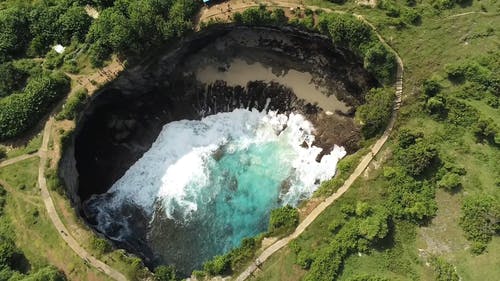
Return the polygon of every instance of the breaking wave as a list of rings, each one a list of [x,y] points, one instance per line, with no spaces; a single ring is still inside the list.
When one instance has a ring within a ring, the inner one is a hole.
[[[285,204],[295,205],[307,198],[316,190],[320,182],[334,176],[337,163],[347,152],[341,147],[335,146],[330,153],[323,156],[320,162],[315,161],[322,149],[312,145],[314,138],[312,125],[304,116],[294,113],[288,115],[254,110],[237,109],[231,112],[220,113],[206,117],[201,120],[182,120],[166,124],[150,149],[112,187],[106,194],[95,195],[85,203],[94,213],[97,228],[112,238],[120,240],[132,234],[128,225],[131,212],[123,211],[131,206],[141,210],[148,221],[150,232],[156,228],[152,225],[167,220],[178,225],[195,224],[204,228],[203,232],[207,239],[213,240],[205,252],[200,254],[203,258],[226,251],[238,245],[242,239],[266,230],[270,210]],[[162,239],[162,233],[156,233],[153,239]]]

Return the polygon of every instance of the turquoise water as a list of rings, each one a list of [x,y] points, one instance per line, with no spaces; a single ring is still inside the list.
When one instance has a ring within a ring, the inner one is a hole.
[[[203,191],[210,192],[214,190],[219,190],[215,195],[215,199],[212,203],[212,208],[202,208],[210,211],[209,217],[213,218],[214,222],[211,226],[213,234],[229,230],[231,234],[222,239],[219,248],[226,251],[239,245],[240,241],[245,237],[253,236],[266,230],[270,211],[279,206],[279,197],[282,184],[291,176],[292,168],[290,164],[291,154],[295,154],[290,148],[276,142],[257,145],[253,144],[246,149],[226,154],[219,161],[212,164],[210,169],[213,180]]]
[[[158,263],[174,264],[184,275],[201,267],[202,263],[216,255],[223,254],[240,245],[242,238],[254,236],[267,230],[271,210],[286,204],[295,205],[302,200],[308,198],[317,187],[319,182],[334,176],[337,161],[345,155],[345,149],[335,146],[331,153],[324,156],[319,163],[315,160],[322,149],[311,145],[314,139],[312,124],[301,115],[293,114],[287,115],[238,109],[233,111],[209,116],[201,120],[181,120],[166,125],[149,151],[144,154],[106,194],[93,196],[86,204],[96,212],[96,228],[116,240],[125,241],[136,239],[136,228],[145,225],[146,245],[155,256]],[[130,212],[130,205],[141,211],[139,215]],[[150,218],[146,226],[143,218]]]

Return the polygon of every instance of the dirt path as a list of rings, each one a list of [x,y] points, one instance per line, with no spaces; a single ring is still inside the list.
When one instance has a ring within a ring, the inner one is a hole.
[[[452,15],[447,17],[444,19],[449,19],[459,17],[468,15],[472,14],[476,14],[489,15],[487,12],[477,11],[470,11],[472,12],[468,12]]]
[[[2,168],[16,163],[22,161],[38,156],[38,153],[34,153],[32,154],[26,154],[0,162],[0,168]]]
[[[89,94],[91,94],[98,90],[101,86],[111,81],[117,77],[120,72],[124,70],[124,66],[122,62],[115,57],[109,64],[96,72],[88,75],[77,75],[68,73],[64,73],[81,87],[86,88]]]
[[[45,174],[45,169],[48,158],[47,160],[48,145],[51,131],[54,119],[51,117],[46,124],[43,133],[42,145],[39,152],[40,160],[38,178],[38,183],[41,190],[41,195],[45,205],[48,214],[53,224],[63,239],[74,252],[89,264],[112,278],[116,280],[123,281],[127,280],[125,276],[111,267],[94,257],[85,250],[80,245],[69,232],[57,213],[52,199],[48,190]]]
[[[386,142],[390,135],[395,125],[402,98],[403,82],[403,75],[404,69],[403,62],[395,50],[390,47],[378,32],[374,26],[361,15],[353,14],[359,19],[368,24],[375,32],[381,42],[395,53],[397,60],[397,69],[395,86],[396,94],[396,98],[391,119],[386,129],[382,135],[371,148],[371,152],[364,156],[354,171],[339,190],[327,198],[312,210],[309,214],[298,226],[294,232],[290,235],[277,241],[267,248],[235,279],[239,281],[247,280],[257,268],[271,256],[305,231],[308,226],[329,206],[344,194],[364,171]],[[227,7],[227,3],[216,5],[208,9],[204,9],[200,17],[200,22],[211,18],[223,16],[224,17],[230,17],[231,13],[251,7],[259,6],[254,2],[237,2],[237,4],[232,4],[230,9],[225,10],[219,6]],[[273,1],[266,6],[270,7],[293,8],[298,6],[305,7],[295,2],[291,2]],[[335,11],[323,8],[324,11],[328,12],[345,13],[342,11]],[[313,10],[319,9],[319,7],[313,6],[305,6]]]

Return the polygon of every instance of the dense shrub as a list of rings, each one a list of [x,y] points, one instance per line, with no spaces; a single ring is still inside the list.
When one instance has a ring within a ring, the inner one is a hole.
[[[460,279],[453,266],[453,265],[446,261],[441,258],[434,257],[430,259],[432,267],[433,267],[436,274],[436,281],[459,281]]]
[[[448,172],[450,173],[446,173],[438,182],[437,185],[438,187],[446,190],[447,191],[453,191],[459,189],[461,186],[461,179],[460,175],[457,174],[452,172]]]
[[[387,210],[396,218],[405,219],[411,222],[418,223],[432,217],[436,214],[437,206],[434,199],[435,195],[435,191],[432,185],[427,182],[418,181],[406,174],[405,171],[399,168],[386,167],[384,170],[384,176],[389,180],[388,193],[388,197],[386,202]]]
[[[397,136],[397,143],[399,147],[405,149],[412,145],[414,145],[417,141],[418,140],[422,139],[423,135],[421,132],[414,132],[408,129],[400,129]]]
[[[247,9],[241,13],[237,12],[233,15],[233,20],[238,23],[251,25],[260,24],[268,24],[279,25],[287,23],[288,19],[282,9],[276,9],[272,11],[271,10],[267,10],[265,5],[262,5],[257,8],[251,8]]]
[[[69,83],[67,77],[56,73],[49,76],[42,76],[31,78],[23,92],[23,93],[11,95],[0,100],[0,140],[15,137],[27,130],[40,120],[43,115],[47,113],[53,103],[57,101],[62,95],[68,91]]]
[[[492,236],[500,234],[500,203],[498,200],[491,196],[483,194],[473,194],[475,195],[470,195],[465,198],[462,204],[462,215],[460,219],[460,224],[464,231],[467,238],[475,242],[486,243],[490,241]]]
[[[432,97],[436,95],[440,92],[442,88],[441,84],[437,81],[433,79],[428,79],[423,82],[423,90],[424,94],[428,97]]]
[[[270,235],[278,235],[290,232],[298,225],[299,219],[299,214],[297,209],[291,206],[287,205],[286,206],[272,210],[270,216],[269,231]]]
[[[0,10],[0,64],[12,58],[23,54],[29,42],[31,34],[29,28],[29,24],[26,9],[12,6],[11,8]]]
[[[203,267],[204,271],[213,276],[217,275],[228,274],[231,268],[230,265],[230,260],[228,255],[222,255],[220,256],[216,256],[211,260],[204,263]]]
[[[452,123],[452,124],[460,126],[470,126],[474,124],[478,121],[479,117],[478,110],[467,104],[457,99],[453,98],[447,98],[445,102],[446,110],[446,114],[448,122]]]
[[[88,98],[87,91],[86,89],[80,89],[70,96],[67,101],[64,105],[62,111],[57,115],[57,119],[61,120],[64,119],[68,119],[68,120],[76,118],[79,112],[83,107]]]
[[[114,5],[102,10],[98,19],[93,22],[87,35],[87,41],[93,45],[90,48],[91,61],[95,65],[99,65],[113,53],[126,54],[140,54],[167,41],[180,36],[188,30],[192,28],[191,18],[197,10],[201,1],[165,0],[147,1],[119,0],[114,2]]]
[[[357,251],[366,251],[370,245],[384,238],[388,233],[388,214],[383,206],[374,206],[367,212],[363,211],[361,216],[353,216],[347,217],[338,231],[333,234],[333,237],[327,246],[321,248],[312,255],[308,254],[306,250],[298,249],[298,257],[297,262],[301,262],[301,266],[310,266],[310,270],[305,275],[304,280],[318,281],[325,280],[335,280],[340,273],[345,258],[350,254]],[[367,204],[358,202],[357,206],[364,206]],[[368,209],[363,207],[366,211]]]
[[[210,260],[205,262],[203,267],[205,271],[201,272],[197,272],[203,275],[207,274],[210,275],[222,275],[231,273],[234,268],[239,268],[247,262],[254,257],[255,252],[258,248],[260,244],[260,240],[262,236],[251,238],[244,238],[242,241],[240,246],[232,250],[228,253],[224,255],[220,256],[215,256]]]
[[[400,148],[395,151],[395,158],[398,164],[409,174],[413,176],[418,176],[422,174],[428,167],[430,167],[434,160],[436,160],[438,155],[436,148],[432,145],[425,141],[421,141],[402,149],[404,148]]]
[[[407,23],[413,25],[419,25],[421,22],[421,16],[418,12],[413,9],[405,9],[402,14],[402,19]]]
[[[112,250],[112,247],[110,243],[105,239],[95,236],[93,236],[91,240],[91,244],[93,249],[97,251],[100,255],[108,253]]]
[[[475,125],[472,129],[472,131],[478,142],[480,142],[485,141],[485,140],[491,144],[495,144],[500,145],[500,131],[498,127],[497,127],[492,119],[480,119]]]
[[[22,279],[24,281],[65,281],[67,280],[63,272],[60,271],[56,268],[52,266],[47,266],[40,269],[34,273],[32,273],[28,276]]]
[[[346,280],[348,281],[391,281],[388,278],[375,275],[361,274],[363,275],[356,275]]]
[[[372,72],[381,83],[388,84],[394,81],[396,70],[396,60],[394,54],[389,50],[380,42],[375,33],[368,24],[358,19],[352,15],[346,14],[329,13],[320,15],[318,23],[318,29],[322,32],[329,35],[335,44],[348,48],[362,58],[365,64],[365,68]]]
[[[365,138],[369,138],[375,136],[384,129],[391,118],[395,95],[392,89],[374,88],[366,96],[366,103],[358,107],[356,114],[356,116],[360,121],[362,125],[362,132]]]
[[[174,267],[172,266],[159,266],[155,268],[154,273],[154,280],[157,281],[173,281],[178,280],[176,276],[176,271]]]
[[[15,91],[20,89],[23,85],[26,78],[26,73],[16,68],[11,62],[6,62],[8,63],[0,64],[0,98],[8,95]]]

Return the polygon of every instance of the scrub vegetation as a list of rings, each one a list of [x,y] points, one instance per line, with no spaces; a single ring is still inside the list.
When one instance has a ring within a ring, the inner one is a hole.
[[[337,201],[324,212],[303,234],[265,263],[252,280],[471,280],[494,279],[500,274],[497,266],[500,228],[499,204],[500,152],[497,138],[500,131],[499,86],[498,34],[492,28],[500,23],[496,2],[396,1],[377,1],[376,7],[361,6],[353,1],[331,4],[326,1],[310,0],[310,4],[337,10],[347,10],[363,15],[401,56],[405,64],[404,97],[398,122],[389,141],[366,173]],[[370,240],[363,236],[365,225],[360,222],[351,227],[349,220],[360,220],[358,209],[365,204],[385,215],[387,231],[375,232],[383,229],[384,224],[372,224],[373,233],[382,234]],[[337,187],[345,180],[340,161]],[[364,111],[357,109],[358,120],[363,121]],[[364,137],[371,138],[366,132],[369,127],[364,127]]]
[[[318,217],[304,233],[262,265],[254,280],[493,280],[500,275],[498,264],[500,249],[500,150],[500,61],[498,27],[500,23],[498,3],[493,0],[475,1],[453,0],[378,0],[373,8],[352,0],[340,1],[308,0],[306,4],[349,12],[345,13],[327,13],[321,10],[294,11],[292,17],[283,9],[269,9],[263,5],[234,14],[233,21],[243,24],[295,25],[310,30],[317,30],[330,37],[333,44],[353,50],[367,68],[385,87],[370,91],[356,113],[367,146],[383,131],[389,119],[394,97],[395,55],[378,39],[371,26],[349,13],[362,14],[401,56],[405,64],[404,99],[397,125],[389,141],[364,176],[356,181],[350,190]],[[114,54],[122,60],[139,61],[142,55],[174,41],[193,28],[192,20],[201,5],[200,1],[168,0],[58,0],[36,1],[0,0],[0,140],[8,140],[27,134],[41,120],[72,90],[57,119],[75,119],[88,98],[86,91],[71,88],[70,75],[83,73],[106,64]],[[0,170],[0,280],[63,280],[67,278],[106,280],[104,276],[90,269],[66,246],[50,223],[36,186],[38,159],[32,158]],[[299,211],[288,206],[271,212],[269,233],[243,240],[240,247],[206,262],[202,271],[193,272],[198,277],[239,272],[255,257],[265,236],[279,236],[291,233],[299,221]],[[135,280],[148,275],[140,259],[116,251],[104,240],[91,235],[81,243]],[[315,196],[320,198],[332,193],[342,185],[366,151],[367,147],[339,162],[337,177],[323,183]],[[36,152],[42,137],[36,136],[24,147],[8,151],[0,144],[0,159]],[[155,269],[155,280],[178,280],[175,268],[161,265]],[[85,4],[95,8],[100,17],[94,19],[85,11]],[[50,48],[58,43],[67,49],[60,54]],[[66,214],[66,220],[75,219]]]

